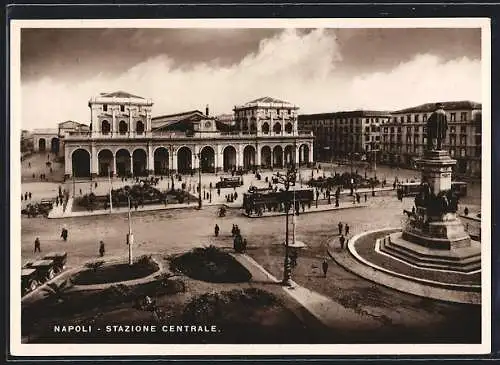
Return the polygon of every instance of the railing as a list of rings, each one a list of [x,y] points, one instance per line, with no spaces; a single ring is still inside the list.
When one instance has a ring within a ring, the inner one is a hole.
[[[92,139],[96,140],[105,139],[118,139],[141,138],[159,138],[182,139],[195,139],[218,138],[226,139],[235,138],[240,138],[245,139],[257,137],[284,137],[307,136],[313,136],[313,131],[299,131],[296,133],[276,133],[272,132],[268,133],[232,132],[200,133],[195,133],[192,135],[187,135],[183,132],[174,132],[170,131],[166,132],[155,131],[142,133],[133,132],[121,133],[111,133],[105,134],[97,132],[68,132],[67,139]]]

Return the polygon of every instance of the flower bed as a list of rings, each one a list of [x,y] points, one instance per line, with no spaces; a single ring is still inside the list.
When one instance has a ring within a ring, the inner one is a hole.
[[[142,278],[150,275],[159,270],[158,264],[148,256],[144,256],[136,260],[131,266],[127,263],[120,263],[109,265],[105,265],[85,270],[78,273],[70,280],[76,285],[92,285],[99,284],[114,283]]]
[[[195,279],[209,282],[224,283],[229,283],[246,282],[251,279],[251,275],[249,271],[241,265],[230,255],[213,246],[205,248],[197,248],[180,256],[175,257],[171,261],[171,268],[188,276]]]

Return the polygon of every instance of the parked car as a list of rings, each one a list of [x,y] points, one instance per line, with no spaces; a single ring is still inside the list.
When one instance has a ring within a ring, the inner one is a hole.
[[[53,278],[54,278],[55,274],[56,274],[54,268],[54,261],[52,260],[37,260],[29,267],[35,269],[36,271],[37,280],[41,283],[42,283]]]
[[[54,267],[54,272],[57,273],[61,272],[65,267],[65,265],[67,261],[67,253],[65,252],[52,252],[43,256],[43,260],[52,260],[54,264],[53,269]]]
[[[37,276],[36,269],[32,269],[26,268],[21,270],[21,291],[22,295],[24,295],[32,291],[38,287],[39,283],[37,279]]]

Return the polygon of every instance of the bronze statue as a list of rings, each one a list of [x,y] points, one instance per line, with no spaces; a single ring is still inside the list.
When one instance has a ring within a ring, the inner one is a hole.
[[[442,146],[442,143],[445,138],[448,127],[447,121],[446,114],[441,103],[436,103],[436,109],[431,115],[428,119],[426,124],[427,130],[427,150],[441,150]],[[434,148],[434,139],[436,139],[436,148]]]

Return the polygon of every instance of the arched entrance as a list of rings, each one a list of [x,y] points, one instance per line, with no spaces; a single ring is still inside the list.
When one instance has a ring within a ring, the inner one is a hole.
[[[254,168],[255,164],[255,158],[256,152],[254,147],[252,146],[247,146],[244,148],[243,155],[243,167],[245,170],[249,170]]]
[[[131,175],[131,169],[130,152],[125,149],[121,149],[116,152],[116,163],[117,175],[120,176],[126,177]]]
[[[224,171],[228,171],[233,169],[236,168],[236,149],[232,146],[228,146],[224,149],[223,154],[223,167]]]
[[[98,171],[99,176],[108,176],[113,169],[113,154],[110,150],[106,149],[105,150],[101,150],[98,154],[98,163],[99,173]]]
[[[282,168],[283,166],[283,150],[281,146],[275,146],[273,150],[273,167]]]
[[[301,164],[306,164],[310,162],[309,159],[309,148],[307,144],[302,144],[299,149],[299,160]]]
[[[56,153],[60,152],[59,151],[59,138],[55,137],[54,136],[51,140],[51,152]]]
[[[215,153],[213,148],[208,146],[207,146],[202,149],[200,153],[201,155],[201,162],[200,166],[202,172],[211,172],[209,173],[215,172]]]
[[[269,168],[271,167],[272,155],[271,150],[269,146],[263,146],[261,150],[261,166],[265,168]]]
[[[90,169],[90,165],[91,157],[89,152],[83,149],[78,149],[72,152],[72,167],[73,177],[90,177],[91,173]]]
[[[45,152],[46,148],[46,143],[45,138],[40,138],[38,144],[38,148],[40,152]]]
[[[123,120],[119,122],[119,133],[122,135],[126,134],[128,131],[128,124],[124,121]]]
[[[191,150],[187,147],[184,146],[179,149],[177,153],[177,169],[179,173],[187,173],[191,172],[192,166],[192,154]]]
[[[160,147],[155,150],[154,155],[154,174],[157,175],[165,175],[168,173],[169,165],[169,154],[168,150],[164,147]]]
[[[287,145],[285,148],[285,161],[284,161],[287,166],[295,162],[295,156],[294,147],[291,145]]]
[[[146,176],[148,175],[147,166],[147,154],[145,150],[141,149],[136,149],[133,153],[132,157],[133,163],[133,175],[136,176]]]

